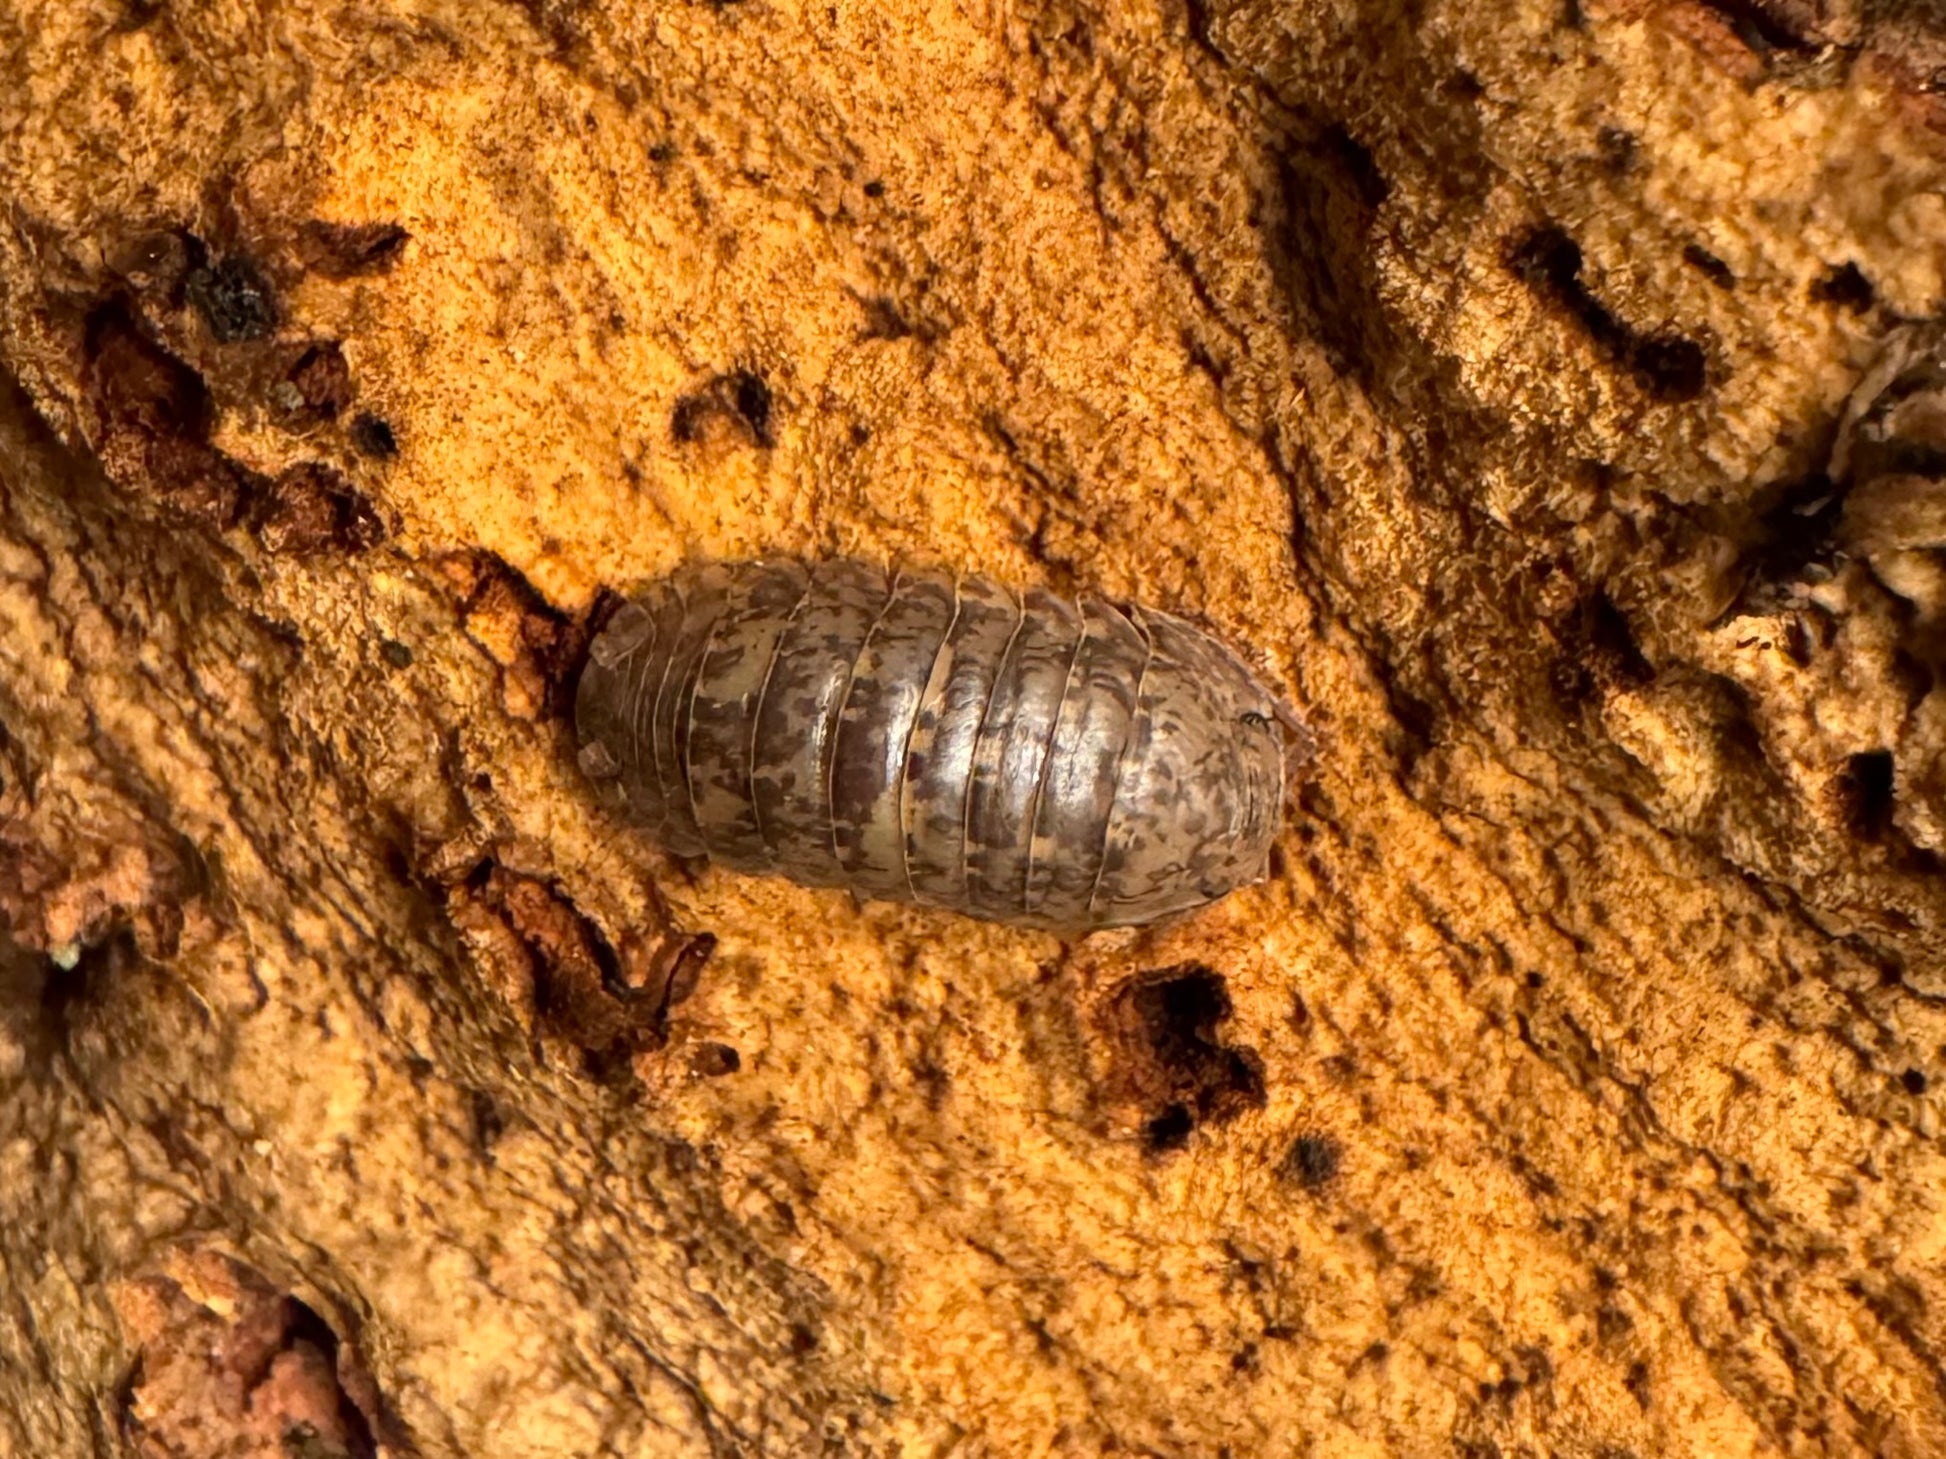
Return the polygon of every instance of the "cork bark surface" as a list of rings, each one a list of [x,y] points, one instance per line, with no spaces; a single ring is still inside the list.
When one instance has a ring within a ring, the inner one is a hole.
[[[0,1453],[27,1455],[996,1455],[1925,1456],[1946,1452],[1946,486],[1946,409],[1926,321],[1946,294],[1946,39],[1924,8],[1841,0],[987,5],[726,0],[6,0],[0,33]],[[1073,942],[678,863],[601,816],[576,769],[565,704],[603,598],[694,559],[844,553],[1153,602],[1219,631],[1290,697],[1319,742],[1268,880],[1185,922]]]

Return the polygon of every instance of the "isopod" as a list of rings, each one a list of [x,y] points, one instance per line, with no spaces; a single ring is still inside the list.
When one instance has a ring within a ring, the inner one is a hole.
[[[710,563],[682,568],[619,609],[593,641],[575,699],[580,763],[607,800],[672,854],[707,857],[734,869],[1070,934],[1149,922],[1205,904],[1263,876],[1283,814],[1287,711],[1230,650],[1193,625],[1161,611],[1086,597],[1071,602],[1038,587],[1016,593],[983,576],[883,569],[843,560]]]

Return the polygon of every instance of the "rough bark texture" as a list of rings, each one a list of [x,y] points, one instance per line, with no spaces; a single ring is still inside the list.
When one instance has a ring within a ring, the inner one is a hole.
[[[0,1452],[24,1454],[706,1454],[1927,1455],[1946,1451],[1946,586],[1937,380],[1907,371],[1834,481],[1827,470],[1847,398],[1901,320],[1933,315],[1946,288],[1946,41],[1919,7],[1832,0],[936,5],[590,0],[11,0],[0,13],[0,1275]],[[1181,925],[1076,944],[668,861],[600,816],[576,772],[565,698],[598,601],[691,558],[838,552],[933,562],[1168,606],[1244,645],[1316,726],[1320,754],[1271,881]]]

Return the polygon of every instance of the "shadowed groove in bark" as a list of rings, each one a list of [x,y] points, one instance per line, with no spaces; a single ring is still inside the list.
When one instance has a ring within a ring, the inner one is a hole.
[[[1706,386],[1706,357],[1696,342],[1671,333],[1644,335],[1627,326],[1584,283],[1582,251],[1559,226],[1543,225],[1510,243],[1506,263],[1518,278],[1571,317],[1584,331],[1602,355],[1627,369],[1656,402],[1677,403],[1695,400]]]

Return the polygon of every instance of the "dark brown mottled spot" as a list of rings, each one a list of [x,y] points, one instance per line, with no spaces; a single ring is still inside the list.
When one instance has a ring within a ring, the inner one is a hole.
[[[1329,1184],[1338,1174],[1342,1161],[1342,1148],[1337,1140],[1327,1135],[1307,1133],[1294,1140],[1279,1167],[1280,1174],[1306,1191],[1316,1191]]]
[[[107,305],[92,315],[85,333],[83,378],[92,417],[92,444],[108,477],[124,489],[151,497],[187,517],[219,530],[235,525],[247,501],[261,489],[262,480],[208,444],[215,421],[214,405],[201,376],[146,334],[119,305]]]
[[[254,524],[261,542],[273,553],[303,556],[329,549],[350,553],[363,552],[383,541],[385,526],[360,491],[336,469],[322,463],[302,463],[280,474],[258,506]]]
[[[893,299],[882,294],[862,297],[860,303],[865,315],[862,337],[869,340],[897,341],[911,336],[915,332]]]
[[[234,255],[213,264],[192,269],[185,282],[186,297],[204,319],[213,337],[220,343],[229,344],[265,338],[274,331],[280,319],[272,286],[260,270],[248,259]]]
[[[287,373],[286,380],[292,389],[295,406],[302,411],[326,419],[334,419],[351,403],[354,393],[349,366],[338,342],[327,340],[307,347]]]

